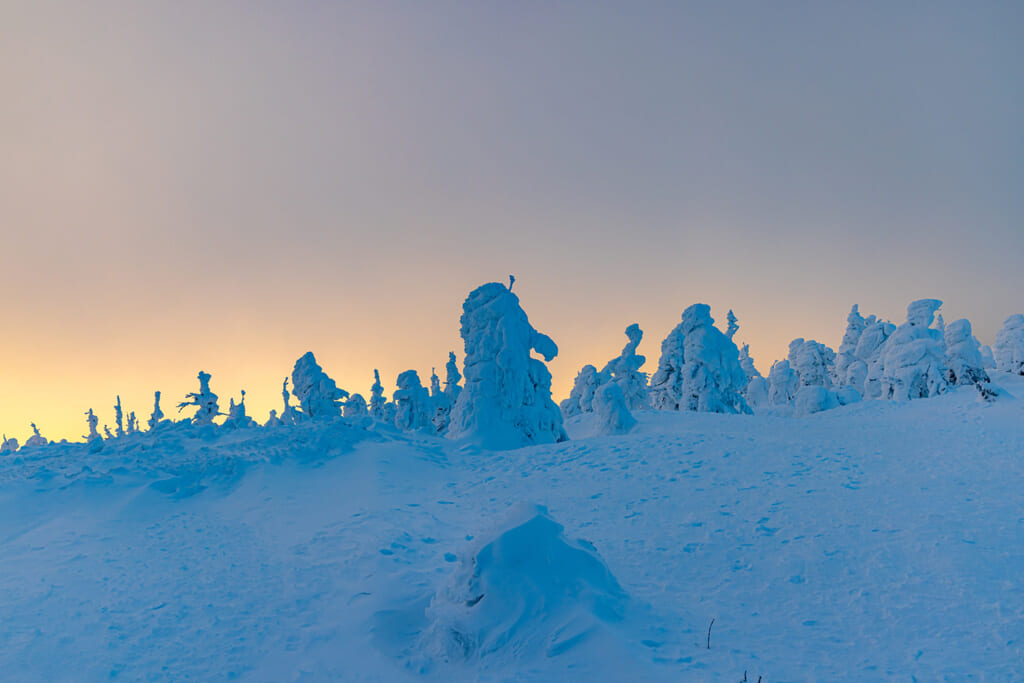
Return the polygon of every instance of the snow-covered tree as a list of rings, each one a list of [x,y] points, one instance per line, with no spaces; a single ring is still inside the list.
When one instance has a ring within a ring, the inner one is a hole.
[[[12,455],[19,449],[19,443],[17,439],[12,437],[9,440],[4,433],[2,439],[2,443],[0,443],[0,455]]]
[[[625,396],[620,385],[613,381],[605,383],[598,387],[593,398],[593,411],[596,415],[598,427],[598,433],[608,435],[626,434],[638,423],[629,409]]]
[[[291,393],[288,388],[289,378],[286,376],[283,380],[282,389],[283,411],[279,416],[275,415],[282,425],[289,425],[298,423],[309,419],[309,416],[301,412],[294,406],[290,402]]]
[[[979,343],[972,333],[971,323],[965,319],[961,319],[948,324],[945,328],[944,334],[946,349],[947,380],[952,385],[975,385],[985,396],[984,387],[990,382],[990,378],[984,367],[984,362],[981,352]]]
[[[595,366],[587,364],[581,369],[576,378],[569,397],[561,402],[560,409],[565,419],[593,411],[593,398],[598,387],[611,380],[608,376],[598,372]]]
[[[768,404],[768,382],[756,368],[749,352],[749,345],[745,344],[740,349],[739,362],[747,378],[747,384],[745,389],[742,393],[749,406],[754,409]]]
[[[727,315],[727,329],[725,333],[730,340],[733,340],[735,335],[739,328],[738,324],[738,320],[733,311],[730,309]]]
[[[296,361],[292,374],[292,392],[299,401],[303,413],[313,420],[341,418],[341,401],[349,396],[348,392],[338,387],[333,379],[324,372],[317,362],[312,352],[307,352]]]
[[[383,387],[380,380],[379,372],[376,368],[374,371],[374,383],[371,388],[371,397],[369,405],[369,414],[373,419],[378,420],[389,421],[384,419],[384,408],[386,400],[383,394]]]
[[[164,418],[164,414],[160,407],[161,391],[155,391],[154,404],[153,410],[147,424],[152,431]]]
[[[462,387],[458,384],[462,377],[458,369],[455,352],[450,352],[448,361],[446,364],[446,377],[444,391],[449,397],[451,406],[454,406]]]
[[[883,353],[888,339],[895,331],[895,326],[889,322],[877,321],[873,322],[869,319],[857,345],[855,356],[864,363],[863,368],[852,364],[847,370],[848,385],[860,390],[861,385],[857,381],[862,373],[864,378],[862,394],[866,398],[880,398],[882,393]]]
[[[25,447],[29,447],[44,446],[48,444],[48,440],[44,437],[41,434],[35,423],[31,423],[31,427],[33,431],[33,435],[29,437],[25,444]]]
[[[752,413],[741,393],[747,386],[746,376],[739,362],[739,350],[729,338],[714,326],[707,304],[694,304],[684,311],[681,322],[664,340],[657,370],[651,379],[650,393],[652,406],[657,409],[728,413]]]
[[[194,425],[201,426],[213,424],[213,420],[216,416],[221,415],[217,401],[218,397],[210,390],[209,383],[212,375],[200,370],[198,377],[200,384],[200,392],[192,393],[186,395],[187,400],[177,405],[179,412],[186,407],[195,405],[198,409],[192,421]]]
[[[385,403],[382,409],[382,421],[390,425],[395,425],[397,414],[397,409],[394,401],[390,401]]]
[[[788,404],[795,398],[800,387],[799,377],[787,359],[774,362],[769,372],[768,383],[768,401],[770,405],[777,406]]]
[[[128,415],[126,425],[126,433],[129,435],[137,433],[139,430],[139,425],[138,420],[134,411],[130,411]]]
[[[246,428],[256,426],[255,422],[251,417],[247,416],[244,402],[246,393],[243,389],[241,392],[241,400],[236,404],[232,398],[230,399],[229,412],[223,426],[229,428]]]
[[[881,398],[896,400],[905,400],[930,397],[944,392],[948,386],[944,347],[945,342],[940,331],[931,327],[934,321],[935,313],[942,304],[940,300],[922,299],[908,305],[907,321],[896,329],[885,345],[882,356]]]
[[[85,437],[87,441],[91,441],[102,438],[97,430],[98,424],[98,418],[94,413],[92,409],[91,409],[86,413],[88,428],[89,426],[89,434]]]
[[[115,413],[116,437],[123,437],[125,434],[123,414],[121,402],[119,395],[116,398],[116,403],[114,407]]]
[[[343,406],[343,416],[345,419],[360,420],[368,415],[367,404],[361,394],[355,393],[350,396]]]
[[[397,388],[393,395],[393,401],[396,407],[395,416],[395,426],[405,431],[412,431],[421,429],[430,425],[430,396],[427,389],[423,387],[415,370],[408,370],[399,374],[396,382]]]
[[[472,291],[463,305],[460,332],[465,344],[464,374],[465,385],[452,410],[448,438],[468,439],[492,450],[516,448],[528,444],[564,441],[568,438],[563,427],[561,412],[551,399],[551,376],[544,362],[530,357],[534,349],[548,362],[558,354],[557,346],[552,339],[533,328],[519,303],[519,298],[501,283],[488,283]]]
[[[848,371],[853,364],[864,364],[856,355],[856,349],[862,335],[868,324],[868,320],[859,313],[859,306],[854,303],[847,318],[847,327],[837,354],[834,367],[834,379],[836,384],[842,386],[852,386],[850,380],[858,378],[862,374],[866,376],[866,364],[862,370],[858,369],[851,379]],[[863,378],[860,385],[853,385],[859,391],[863,391]]]
[[[639,369],[646,363],[646,357],[635,353],[643,337],[643,332],[637,323],[628,326],[625,331],[628,341],[619,356],[608,362],[600,373],[618,384],[622,390],[628,407],[632,410],[640,410],[648,408],[650,404],[647,374]]]
[[[993,350],[997,370],[1017,375],[1024,375],[1024,314],[1015,314],[1006,319],[1002,328],[997,334]]]

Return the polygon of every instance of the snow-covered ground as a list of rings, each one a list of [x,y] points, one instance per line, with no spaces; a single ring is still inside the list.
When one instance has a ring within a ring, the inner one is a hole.
[[[180,427],[109,441],[98,454],[81,445],[51,445],[0,458],[0,670],[3,681],[243,679],[248,680],[666,680],[749,681],[1018,680],[1024,676],[1024,379],[993,373],[1006,394],[992,406],[981,403],[972,387],[910,403],[869,401],[802,418],[639,411],[639,424],[630,435],[590,438],[592,413],[568,421],[569,442],[496,453],[376,426],[316,425],[231,431]]]

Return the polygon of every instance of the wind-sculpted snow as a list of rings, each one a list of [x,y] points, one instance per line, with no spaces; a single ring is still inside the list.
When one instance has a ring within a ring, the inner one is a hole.
[[[592,436],[594,412],[566,422],[574,441],[496,452],[372,422],[363,430],[341,420],[230,430],[177,423],[107,441],[101,453],[90,453],[88,444],[48,444],[0,457],[0,667],[4,680],[152,680],[559,681],[564,680],[691,681],[749,681],[1016,680],[1024,654],[1024,593],[1016,588],[1024,559],[1019,522],[1024,504],[1024,377],[992,373],[1002,397],[986,404],[972,387],[954,387],[934,399],[908,402],[866,401],[799,419],[639,410],[637,425],[626,435]],[[515,514],[523,500],[547,507],[522,515]]]
[[[611,624],[623,620],[628,597],[590,542],[565,538],[564,527],[553,520],[543,506],[522,504],[512,511],[505,525],[478,543],[467,555],[449,583],[437,594],[426,611],[428,625],[417,648],[428,657],[447,663],[485,660],[491,657],[525,660],[540,655],[554,658],[582,645]]]
[[[474,290],[464,302],[460,332],[465,344],[465,384],[451,412],[448,438],[473,442],[490,449],[508,449],[530,444],[557,442],[566,439],[560,411],[551,398],[551,375],[543,361],[530,357],[534,350],[548,362],[557,355],[558,349],[553,340],[532,327],[515,294],[502,284],[488,283]]]

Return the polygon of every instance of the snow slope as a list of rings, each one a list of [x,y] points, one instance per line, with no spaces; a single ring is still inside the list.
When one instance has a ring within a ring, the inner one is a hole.
[[[537,680],[740,681],[874,680],[1015,680],[1024,673],[1024,378],[994,373],[1005,394],[993,405],[980,404],[972,387],[909,403],[868,401],[804,418],[640,411],[630,435],[597,437],[494,453],[375,425],[366,430],[337,423],[232,431],[177,426],[108,442],[99,454],[80,444],[27,449],[0,459],[0,661],[4,680]],[[567,422],[570,437],[594,433],[591,414]]]

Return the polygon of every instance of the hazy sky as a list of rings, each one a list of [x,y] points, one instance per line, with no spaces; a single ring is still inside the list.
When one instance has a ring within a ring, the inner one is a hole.
[[[601,364],[620,351],[629,322],[642,325],[649,372],[656,364],[661,340],[690,303],[707,302],[720,323],[732,307],[762,373],[798,335],[838,346],[850,304],[899,322],[912,298],[943,298],[945,319],[970,318],[981,341],[990,343],[1003,318],[1024,308],[1024,2],[262,2],[44,2],[0,1],[0,430],[24,440],[34,419],[48,437],[79,438],[90,406],[109,424],[116,393],[144,422],[159,388],[168,414],[206,369],[224,406],[246,388],[248,411],[261,421],[280,403],[280,383],[300,354],[311,349],[341,387],[367,395],[376,366],[390,391],[400,370],[442,368],[451,348],[462,358],[458,327],[462,300],[476,285],[516,274],[516,290],[535,327],[556,339],[562,354],[551,364],[556,400],[565,396],[581,364]]]

